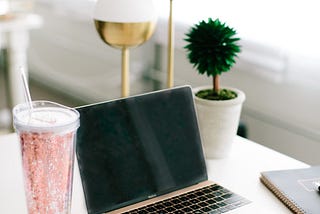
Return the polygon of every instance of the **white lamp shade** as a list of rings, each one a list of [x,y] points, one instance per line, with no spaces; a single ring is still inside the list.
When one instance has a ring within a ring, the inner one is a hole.
[[[146,22],[155,21],[157,18],[156,12],[152,0],[97,0],[94,11],[93,19],[97,20],[110,22],[129,23]]]

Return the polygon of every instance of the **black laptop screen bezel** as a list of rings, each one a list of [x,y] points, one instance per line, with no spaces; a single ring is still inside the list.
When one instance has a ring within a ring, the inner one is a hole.
[[[76,152],[87,208],[89,214],[104,213],[154,197],[168,193],[207,180],[207,174],[195,109],[192,92],[189,86],[179,87],[121,99],[80,107],[76,108],[80,113],[80,127],[77,134],[77,141]],[[127,167],[125,172],[117,168],[124,165]],[[142,178],[134,179],[138,173],[142,173]],[[115,160],[119,166],[113,168]],[[136,191],[138,196],[133,197]]]

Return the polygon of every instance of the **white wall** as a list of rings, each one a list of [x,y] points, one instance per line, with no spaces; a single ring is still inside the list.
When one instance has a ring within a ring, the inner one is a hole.
[[[276,81],[272,78],[265,77],[265,75],[258,72],[260,68],[251,67],[245,64],[240,56],[236,65],[230,72],[222,75],[221,80],[223,85],[236,87],[244,91],[246,95],[246,100],[243,108],[241,120],[247,125],[250,139],[293,157],[311,164],[320,164],[320,158],[318,154],[320,147],[320,110],[320,99],[318,99],[320,91],[320,86],[305,85],[284,80]],[[187,60],[185,51],[179,48],[175,52],[175,85],[189,84],[193,86],[205,85],[210,85],[212,80],[205,76],[200,76],[197,72]],[[163,46],[163,54],[166,55],[166,47]],[[166,59],[164,56],[162,64],[166,64]],[[163,75],[167,67],[163,67]],[[166,79],[165,74],[161,78]]]
[[[319,97],[320,87],[317,81],[319,68],[315,61],[309,62],[298,55],[292,56],[281,49],[249,40],[244,40],[243,45],[243,51],[236,65],[232,71],[222,76],[222,84],[239,88],[245,92],[247,97],[243,110],[242,119],[249,128],[249,138],[257,142],[311,164],[320,164],[320,157],[317,153],[320,148],[320,101]],[[54,5],[45,4],[38,4],[35,11],[43,16],[45,23],[43,28],[33,32],[31,37],[30,54],[31,77],[55,89],[88,102],[94,102],[118,97],[120,93],[120,51],[105,46],[96,33],[88,11],[84,17],[72,10],[55,10]],[[159,88],[164,88],[166,80],[166,61],[167,57],[166,46],[167,33],[165,17],[158,22],[157,31],[153,39],[142,46],[132,50],[131,69],[134,74],[131,78],[133,93],[138,93]],[[186,58],[186,54],[183,48],[183,37],[188,27],[186,23],[176,24],[175,79],[175,85],[189,84],[195,86],[206,84],[211,84],[211,80],[204,76],[198,75]],[[156,81],[145,81],[147,76]]]
[[[71,7],[64,7],[63,1],[58,4],[47,2],[37,3],[34,10],[43,17],[44,21],[43,27],[31,32],[29,55],[29,62],[31,78],[36,81],[40,82],[46,86],[71,96],[86,103],[90,103],[115,98],[120,96],[121,79],[121,51],[113,48],[105,44],[100,38],[94,27],[94,23],[89,11],[82,13]],[[140,82],[144,81],[143,75],[146,69],[150,68],[153,61],[154,46],[150,41],[137,48],[130,49],[130,66],[131,94],[152,90],[152,85],[146,81],[142,85]]]

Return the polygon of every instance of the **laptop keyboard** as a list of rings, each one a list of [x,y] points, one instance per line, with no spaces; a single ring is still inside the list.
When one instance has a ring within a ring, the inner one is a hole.
[[[133,210],[123,213],[126,214],[164,214],[168,213],[179,214],[190,213],[201,214],[199,213],[215,214],[224,213],[250,203],[250,201],[246,199],[241,196],[236,194],[221,186],[216,184],[213,184],[178,196],[177,196],[149,205]]]

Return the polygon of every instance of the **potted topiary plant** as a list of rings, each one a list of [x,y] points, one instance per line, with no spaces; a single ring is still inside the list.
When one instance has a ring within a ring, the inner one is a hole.
[[[220,75],[224,72],[228,72],[235,62],[235,58],[240,51],[240,47],[237,43],[240,39],[236,37],[236,31],[220,21],[219,19],[213,20],[210,17],[207,22],[203,21],[193,26],[186,35],[185,41],[188,43],[185,47],[188,53],[187,57],[200,74],[205,74],[212,77],[212,86],[205,86],[194,88],[195,97],[195,102],[197,111],[200,130],[205,153],[208,158],[221,158],[227,155],[231,147],[235,135],[236,135],[240,117],[242,105],[245,99],[245,94],[239,89],[227,87],[220,87]]]

